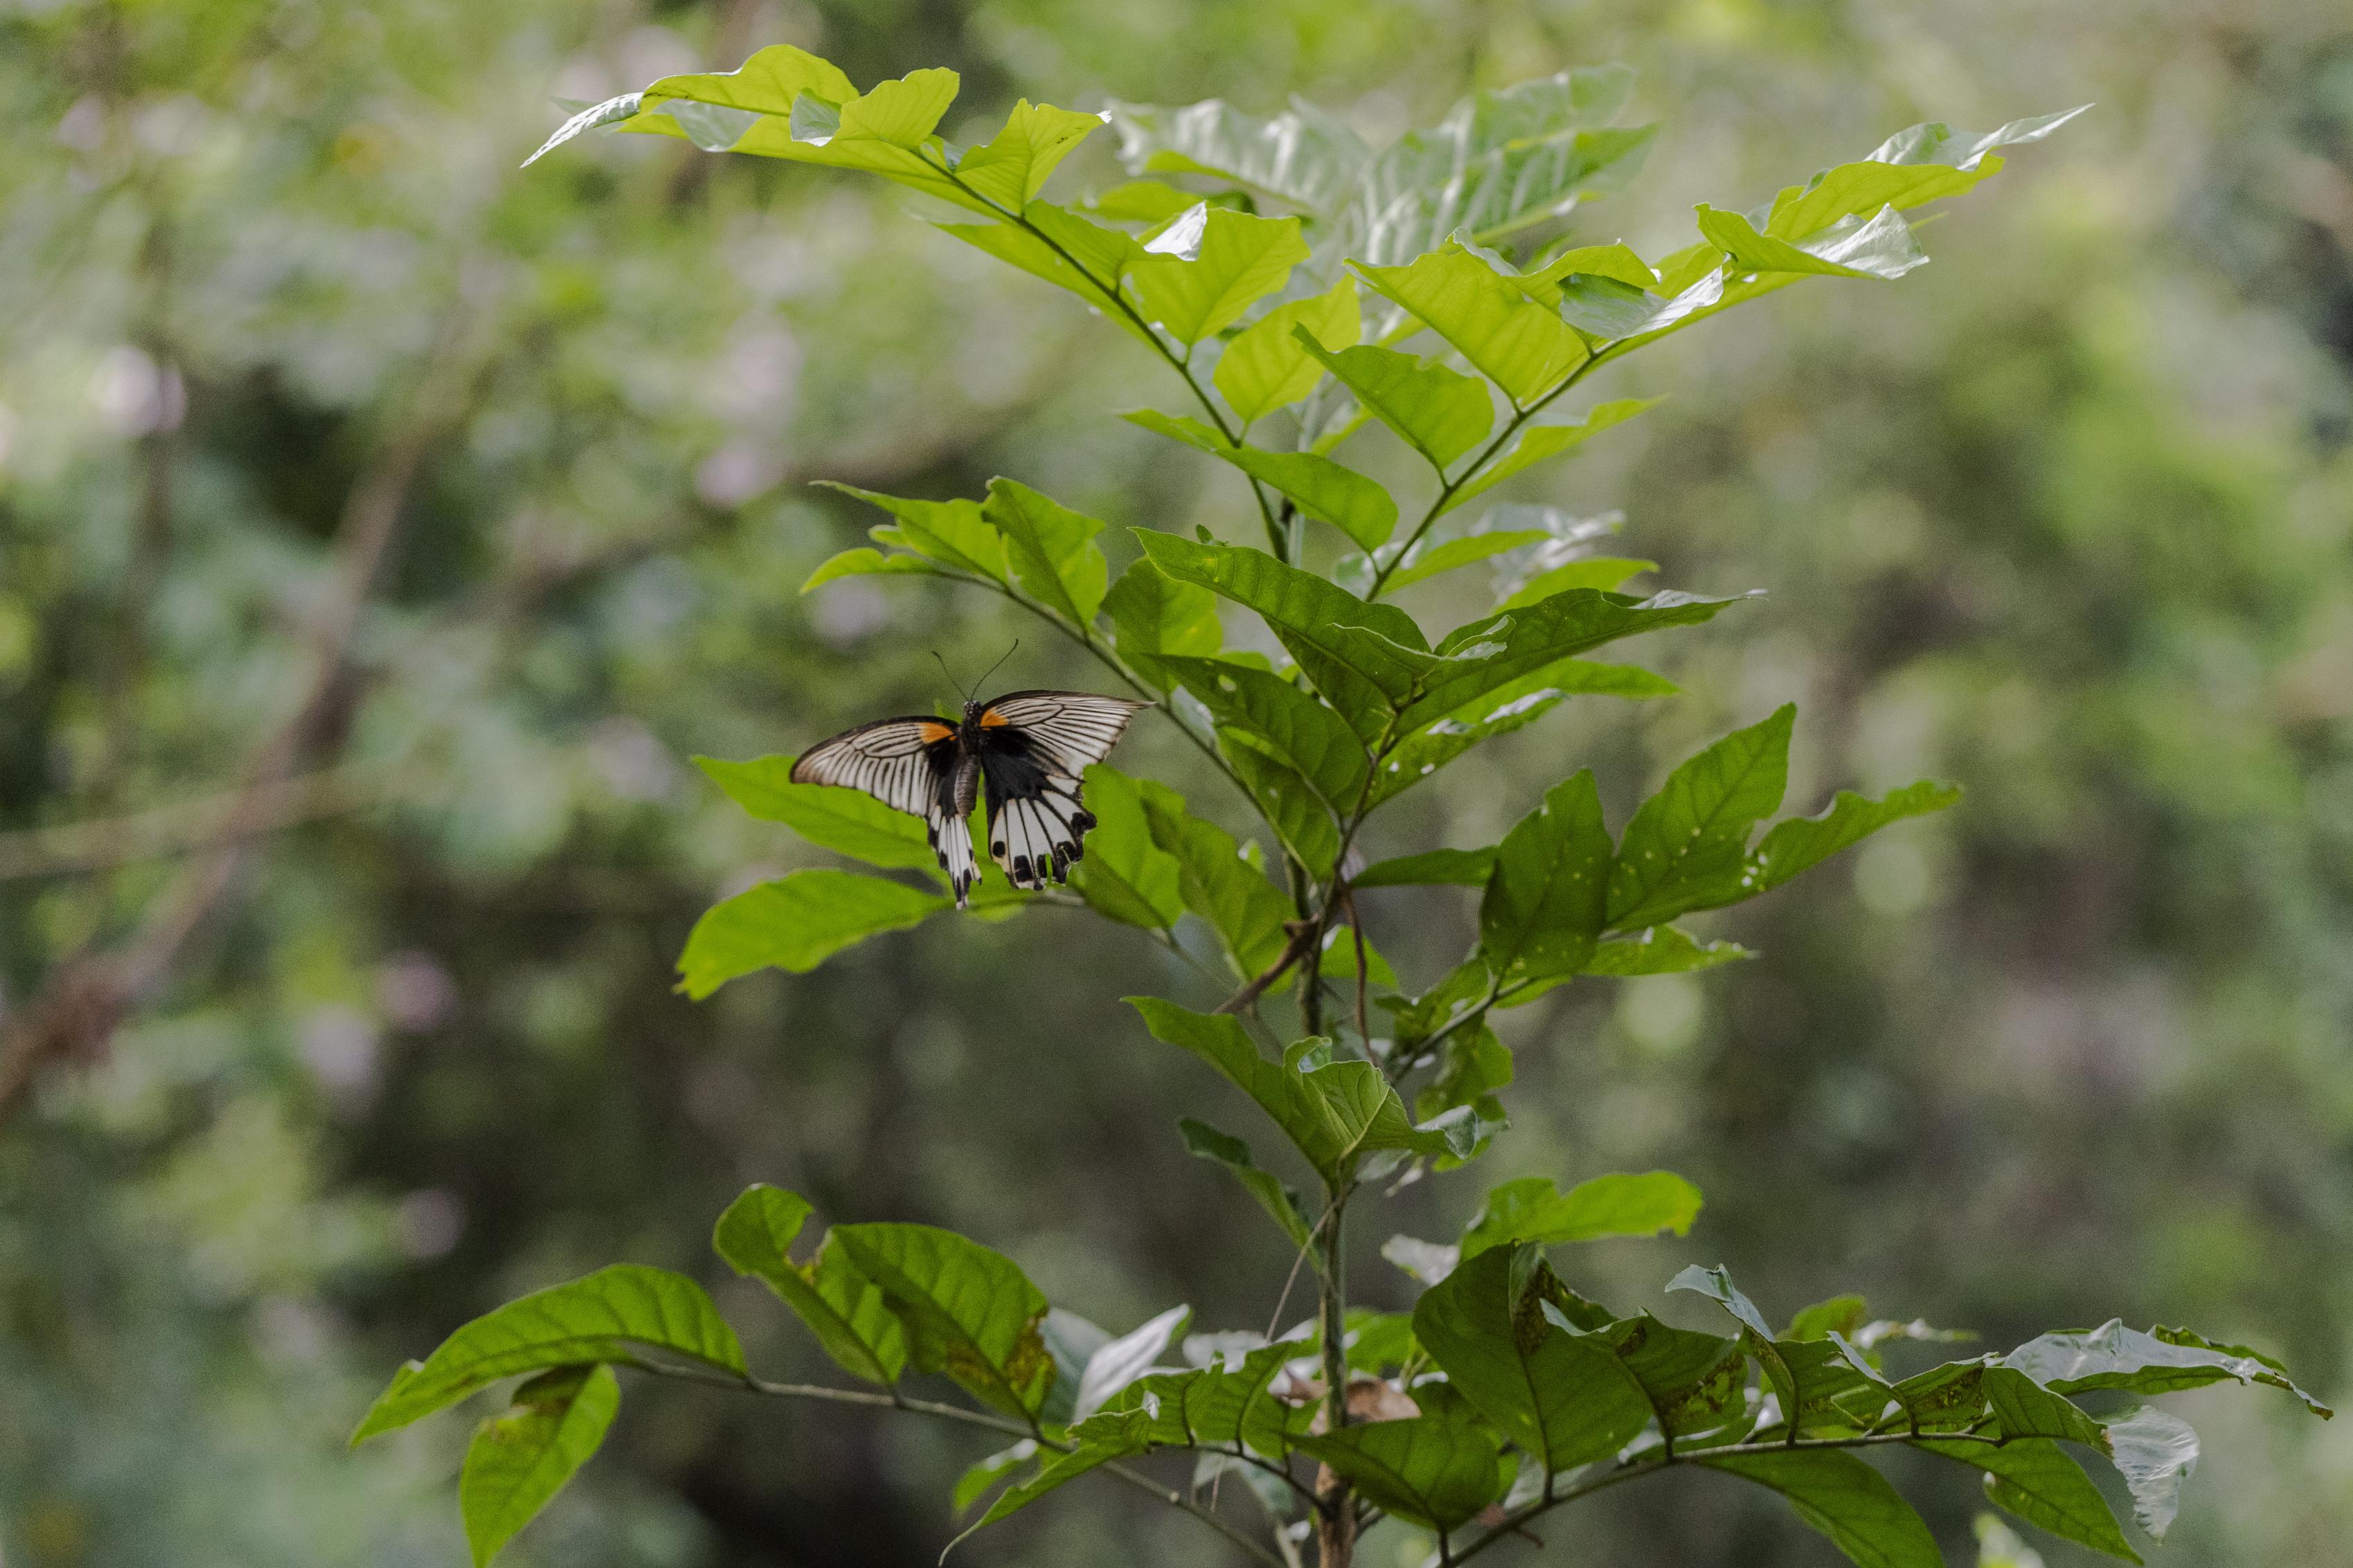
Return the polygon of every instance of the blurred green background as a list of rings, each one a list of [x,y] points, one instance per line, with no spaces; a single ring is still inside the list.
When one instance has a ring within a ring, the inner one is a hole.
[[[1577,988],[1506,1020],[1521,1068],[1500,1153],[1364,1216],[1357,1297],[1400,1306],[1410,1289],[1371,1254],[1387,1229],[1442,1235],[1503,1175],[1673,1167],[1711,1200],[1691,1237],[1580,1253],[1579,1283],[1639,1306],[1683,1263],[1725,1261],[1776,1317],[1840,1289],[2006,1343],[2051,1325],[2171,1321],[2277,1352],[2324,1398],[2353,1386],[2353,32],[2340,0],[6,0],[0,35],[0,1004],[15,1026],[78,954],[155,950],[219,805],[266,746],[289,773],[229,885],[107,1048],[49,1065],[0,1136],[0,1557],[13,1567],[461,1563],[453,1480],[470,1412],[344,1455],[342,1436],[391,1367],[505,1297],[617,1258],[690,1268],[711,1283],[766,1368],[818,1372],[797,1329],[709,1258],[710,1220],[751,1179],[798,1187],[829,1217],[950,1224],[1011,1253],[1053,1298],[1117,1330],[1180,1300],[1205,1327],[1262,1327],[1288,1249],[1171,1125],[1224,1091],[1142,1034],[1118,995],[1185,985],[1146,942],[1049,908],[1001,927],[948,921],[689,1006],[670,965],[702,907],[808,852],[726,805],[685,759],[778,751],[946,694],[929,650],[969,673],[1024,628],[931,583],[797,584],[871,521],[812,479],[945,496],[1008,472],[1115,523],[1242,530],[1240,487],[1104,413],[1175,397],[1135,347],[1060,296],[925,229],[891,187],[633,137],[591,140],[522,173],[554,108],[795,41],[868,80],[945,63],[977,122],[1012,100],[1318,100],[1380,140],[1475,87],[1622,58],[1664,134],[1633,191],[1580,212],[1576,232],[1656,254],[1685,242],[1695,201],[1742,206],[1922,119],[1976,128],[2090,100],[2099,106],[1925,231],[1936,264],[1895,285],[1810,282],[1636,357],[1593,393],[1673,397],[1521,497],[1628,514],[1623,543],[1677,586],[1771,597],[1640,654],[1692,693],[1637,710],[1591,699],[1458,766],[1388,853],[1493,834],[1570,767],[1596,764],[1616,813],[1700,741],[1799,700],[1792,809],[1933,773],[1968,799],[1712,928],[1767,954],[1729,973]],[[945,1489],[984,1436],[635,1381],[606,1451],[512,1552],[521,1564],[928,1564],[952,1531]],[[2312,1423],[2284,1395],[2223,1389],[2173,1400],[2208,1443],[2166,1563],[2353,1564],[2353,1425]],[[1834,1561],[1770,1496],[1675,1477],[1556,1524],[1550,1562],[1769,1565]],[[1198,1528],[1083,1486],[960,1550],[972,1564],[1221,1562]],[[1373,937],[1419,981],[1460,950],[1471,904],[1443,892],[1367,909]],[[314,678],[347,541],[382,524],[386,552],[342,663]],[[1949,1466],[1901,1478],[1961,1563],[1978,1499]],[[1122,765],[1198,785],[1182,748],[1140,725]],[[1031,633],[999,683],[1084,679]],[[1059,189],[1116,177],[1102,135]]]

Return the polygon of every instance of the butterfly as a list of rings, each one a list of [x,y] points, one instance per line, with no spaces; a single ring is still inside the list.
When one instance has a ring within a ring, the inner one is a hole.
[[[981,872],[967,825],[977,795],[986,795],[989,853],[1015,888],[1036,889],[1066,880],[1068,867],[1082,858],[1082,837],[1098,824],[1080,799],[1082,771],[1108,755],[1134,713],[1151,704],[1080,692],[1038,689],[1011,692],[990,701],[965,700],[960,724],[923,715],[884,719],[857,727],[813,746],[792,766],[790,781],[856,788],[892,807],[924,817],[930,843],[963,908]]]

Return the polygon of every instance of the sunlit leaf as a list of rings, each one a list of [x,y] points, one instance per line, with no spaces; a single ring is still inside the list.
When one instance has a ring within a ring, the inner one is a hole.
[[[1735,272],[1792,273],[1894,279],[1928,261],[1906,221],[1891,206],[1883,206],[1872,219],[1848,218],[1799,243],[1759,233],[1746,216],[1702,205],[1697,210],[1700,231],[1726,256]]]
[[[1140,409],[1124,416],[1130,422],[1215,456],[1293,499],[1306,514],[1334,524],[1363,548],[1370,549],[1388,538],[1398,514],[1395,501],[1382,486],[1328,458],[1303,452],[1282,452],[1230,444],[1213,427],[1195,419]]]
[[[743,763],[697,756],[692,760],[733,801],[755,818],[786,824],[810,842],[881,868],[922,869],[936,873],[937,864],[921,819],[886,805],[862,792],[849,788],[792,783],[789,776],[796,757],[772,754]]]
[[[1294,328],[1294,340],[1356,396],[1358,402],[1441,471],[1488,435],[1494,416],[1487,391],[1480,382],[1433,362],[1420,360],[1395,350],[1367,344],[1332,351],[1314,340],[1306,326]]]
[[[1550,1246],[1609,1237],[1685,1235],[1703,1205],[1698,1188],[1672,1173],[1658,1171],[1639,1174],[1615,1173],[1589,1179],[1562,1194],[1549,1177],[1530,1177],[1506,1183],[1492,1190],[1461,1239],[1462,1256],[1467,1258],[1500,1246],[1520,1243]]]
[[[1318,342],[1335,350],[1355,346],[1361,332],[1361,315],[1355,279],[1348,275],[1323,294],[1275,306],[1237,334],[1227,345],[1213,372],[1214,384],[1244,426],[1307,396],[1325,374],[1324,368],[1297,339],[1294,329],[1303,329]]]
[[[1649,1402],[1662,1434],[1669,1437],[1745,1434],[1750,1419],[1746,1399],[1747,1357],[1738,1341],[1671,1327],[1646,1312],[1634,1319],[1615,1321],[1595,1331],[1609,1344]]]
[[[1100,521],[1076,511],[1017,481],[1001,478],[991,480],[981,515],[1005,536],[1015,579],[1030,596],[1064,616],[1077,627],[1090,625],[1107,594],[1108,567],[1094,537],[1103,526]]]
[[[2238,1346],[2219,1345],[2180,1330],[2134,1331],[2115,1319],[2094,1330],[2048,1333],[2013,1351],[2003,1362],[2063,1395],[2101,1388],[2147,1394],[2196,1387],[2224,1380],[2264,1384],[2290,1392],[2316,1415],[2328,1415],[2331,1411],[2289,1381],[2276,1363]]]
[[[1661,790],[1639,807],[1621,837],[1608,900],[1608,925],[1620,930],[1661,923],[1695,906],[1692,901],[1726,876],[1737,878],[1753,825],[1778,808],[1786,785],[1788,748],[1795,714],[1794,705],[1785,705],[1765,721],[1725,737],[1674,769]]]
[[[1005,126],[988,142],[967,150],[956,165],[957,177],[981,196],[1011,212],[1020,213],[1039,195],[1054,168],[1093,130],[1103,124],[1103,116],[1030,103],[1027,99],[1018,101]]]
[[[1147,929],[1173,929],[1184,911],[1180,862],[1155,843],[1137,783],[1105,764],[1095,764],[1085,770],[1083,802],[1098,820],[1086,838],[1086,858],[1071,868],[1071,881],[1092,906],[1110,918]]]
[[[2195,1468],[2200,1451],[2195,1430],[2179,1418],[2154,1407],[2143,1407],[2122,1418],[2110,1421],[2105,1427],[2108,1450],[2133,1500],[2135,1519],[2151,1538],[2162,1542],[2177,1513],[2181,1488]]]
[[[1079,213],[1041,201],[1032,201],[1023,214],[1025,223],[940,224],[941,230],[992,256],[1079,296],[1120,329],[1147,344],[1157,341],[1148,328],[1131,316],[1124,303],[1124,278],[1144,251],[1133,235],[1095,223]]]
[[[598,1447],[618,1408],[618,1383],[609,1366],[583,1364],[555,1368],[528,1381],[518,1389],[509,1413],[487,1418],[470,1443],[459,1482],[460,1509],[476,1568],[485,1568],[512,1538],[543,1509]]]
[[[1271,195],[1311,212],[1330,212],[1344,199],[1370,153],[1346,126],[1316,107],[1295,100],[1292,111],[1261,121],[1215,99],[1178,108],[1112,100],[1106,110],[1121,138],[1121,160],[1131,173],[1171,173],[1208,175]]]
[[[1650,695],[1651,690],[1572,685],[1566,662],[1615,640],[1663,627],[1703,624],[1733,601],[1665,591],[1643,599],[1591,591],[1571,591],[1526,607],[1485,617],[1450,633],[1435,650],[1447,660],[1429,673],[1400,717],[1400,727],[1409,731],[1459,713],[1484,699],[1500,696],[1513,682],[1538,675],[1568,689],[1611,689],[1624,695]],[[1615,667],[1588,666],[1586,671],[1606,673]],[[1647,671],[1626,677],[1640,686]],[[1659,678],[1647,677],[1652,690]]]
[[[701,1001],[728,981],[769,966],[806,973],[834,953],[876,934],[909,927],[952,905],[949,899],[902,883],[840,870],[820,868],[797,871],[757,885],[711,908],[697,921],[679,961],[680,990]]]
[[[1183,797],[1153,781],[1137,781],[1154,842],[1178,862],[1180,893],[1187,908],[1211,926],[1240,979],[1249,980],[1274,963],[1288,942],[1282,923],[1291,913],[1289,902],[1261,869],[1243,858],[1238,842],[1221,828],[1187,812]]]
[[[1204,203],[1190,210],[1148,243],[1129,269],[1129,280],[1144,314],[1183,344],[1193,344],[1238,321],[1253,304],[1283,288],[1294,266],[1308,257],[1297,217],[1268,218]]]
[[[1524,609],[1563,593],[1587,588],[1612,593],[1620,591],[1624,583],[1635,575],[1658,569],[1654,562],[1618,557],[1585,557],[1544,569],[1520,579],[1518,584],[1496,605],[1498,612]]]
[[[1145,1447],[1150,1420],[1141,1410],[1102,1414],[1082,1423],[1071,1434],[1076,1446],[1068,1452],[1050,1452],[1038,1474],[1007,1489],[966,1534],[999,1521],[1050,1492],[1104,1464],[1142,1451]]]
[[[850,1263],[877,1287],[904,1329],[909,1360],[919,1372],[944,1373],[981,1402],[1008,1415],[1025,1420],[1036,1415],[1053,1380],[1054,1366],[1039,1330],[1048,1307],[1044,1297],[1010,1259],[968,1238],[933,1226],[902,1224],[834,1226],[827,1245],[843,1248]]]
[[[1334,710],[1294,684],[1267,671],[1227,660],[1171,658],[1164,663],[1221,725],[1242,729],[1298,773],[1335,812],[1352,812],[1363,789],[1368,761],[1362,740]]]
[[[1217,653],[1223,644],[1216,595],[1199,584],[1171,578],[1146,558],[1132,562],[1106,595],[1102,608],[1111,618],[1116,647],[1122,658],[1166,692],[1177,684],[1158,660],[1165,654],[1205,656]]]
[[[1588,355],[1584,341],[1555,311],[1536,303],[1482,258],[1452,240],[1402,267],[1357,266],[1358,273],[1369,286],[1438,333],[1519,406],[1525,407],[1554,388]]]
[[[980,503],[967,499],[937,501],[902,498],[828,481],[819,482],[884,510],[898,521],[896,528],[879,531],[885,542],[955,570],[972,573],[1000,584],[1011,581],[1005,538],[983,516]]]
[[[351,1440],[353,1444],[412,1423],[509,1375],[598,1363],[638,1363],[648,1351],[681,1357],[738,1377],[746,1372],[738,1341],[700,1285],[681,1275],[645,1266],[622,1264],[518,1299],[458,1329],[423,1362],[405,1365],[361,1421]]]
[[[906,1359],[903,1332],[875,1286],[860,1274],[840,1249],[825,1243],[808,1265],[794,1264],[787,1252],[812,1209],[798,1194],[757,1183],[731,1204],[714,1226],[713,1248],[738,1274],[760,1279],[803,1321],[839,1366],[864,1381],[886,1386],[896,1383]]]

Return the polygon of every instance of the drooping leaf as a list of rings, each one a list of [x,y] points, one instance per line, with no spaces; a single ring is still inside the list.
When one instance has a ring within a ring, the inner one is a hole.
[[[1351,880],[1351,887],[1358,889],[1407,885],[1453,885],[1483,887],[1489,879],[1496,851],[1492,847],[1476,850],[1439,849],[1380,861],[1357,873]]]
[[[2177,1513],[2181,1488],[2194,1469],[2200,1449],[2195,1431],[2180,1419],[2157,1408],[2145,1406],[2120,1419],[2110,1421],[2105,1428],[2109,1452],[2132,1497],[2136,1521],[2154,1539],[2162,1542]]]
[[[1314,213],[1330,212],[1344,199],[1370,153],[1343,123],[1314,106],[1294,100],[1291,112],[1260,121],[1216,99],[1179,108],[1112,100],[1106,109],[1121,138],[1121,158],[1129,172],[1198,174],[1231,182]]]
[[[1460,1261],[1459,1248],[1455,1245],[1434,1243],[1404,1235],[1395,1235],[1381,1246],[1381,1256],[1408,1275],[1430,1286],[1436,1286],[1451,1275]]]
[[[1388,538],[1395,527],[1398,514],[1395,501],[1380,485],[1325,457],[1302,452],[1282,452],[1228,443],[1215,428],[1197,420],[1146,409],[1124,415],[1130,422],[1215,456],[1291,498],[1309,515],[1333,524],[1363,548],[1371,549]]]
[[[1542,805],[1514,826],[1500,844],[1480,910],[1481,953],[1497,978],[1575,973],[1589,957],[1600,932],[1612,850],[1593,775],[1586,769],[1547,793]]]
[[[1208,709],[1219,724],[1242,728],[1303,778],[1333,811],[1352,812],[1363,789],[1368,761],[1361,740],[1336,713],[1293,683],[1250,666],[1218,659],[1168,658],[1166,665]]]
[[[1527,426],[1507,449],[1463,482],[1446,498],[1440,515],[1460,508],[1496,486],[1543,461],[1572,452],[1594,436],[1632,418],[1662,399],[1614,399],[1595,405],[1582,420],[1537,423]]]
[[[2074,1458],[2047,1439],[2013,1440],[2000,1445],[1952,1439],[1926,1439],[1915,1446],[1983,1472],[1987,1499],[2009,1512],[2052,1533],[2130,1563],[2140,1563],[2102,1494]]]
[[[1106,596],[1109,568],[1093,537],[1104,525],[1014,480],[992,479],[981,515],[1005,536],[1014,576],[1030,596],[1064,616],[1076,627],[1090,626]]]
[[[1921,781],[1874,802],[1851,792],[1840,791],[1830,808],[1815,817],[1789,819],[1775,824],[1748,858],[1745,876],[1760,891],[1771,889],[1894,821],[1947,808],[1959,798],[1959,789]]]
[[[1048,1310],[1045,1298],[1011,1260],[976,1242],[937,1227],[906,1224],[834,1226],[828,1245],[843,1248],[853,1267],[878,1287],[904,1330],[909,1360],[920,1372],[944,1373],[984,1404],[1018,1420],[1036,1416],[1054,1379],[1054,1364],[1039,1329]]]
[[[1149,1373],[1190,1319],[1190,1308],[1180,1305],[1161,1312],[1126,1334],[1113,1339],[1091,1353],[1080,1382],[1074,1414],[1081,1423],[1103,1408],[1122,1390]]]
[[[1565,1331],[1547,1321],[1541,1309],[1546,1299],[1564,1290],[1534,1247],[1498,1247],[1461,1261],[1421,1296],[1413,1314],[1416,1336],[1460,1394],[1525,1451],[1543,1458],[1554,1471],[1613,1455],[1651,1418],[1650,1401],[1606,1343]]]
[[[1555,311],[1536,303],[1482,258],[1451,238],[1440,247],[1401,267],[1356,266],[1366,283],[1435,331],[1520,407],[1528,407],[1553,389],[1588,356],[1584,341]]]
[[[1700,970],[1756,956],[1751,950],[1724,940],[1703,944],[1676,927],[1651,926],[1635,936],[1599,942],[1582,971],[1587,974],[1630,977]]]
[[[1487,391],[1480,382],[1433,362],[1420,360],[1395,350],[1368,345],[1329,351],[1303,326],[1294,329],[1294,339],[1356,398],[1361,404],[1441,472],[1489,434],[1494,417]]]
[[[1627,930],[1672,920],[1727,877],[1736,880],[1754,824],[1778,808],[1786,786],[1788,748],[1795,714],[1794,705],[1785,705],[1767,719],[1724,738],[1672,770],[1660,792],[1640,805],[1621,837],[1609,890],[1608,924],[1611,929]]]
[[[1057,1489],[1104,1465],[1145,1449],[1149,1419],[1142,1411],[1106,1412],[1082,1423],[1071,1434],[1076,1445],[1067,1452],[1050,1453],[1037,1474],[1005,1489],[965,1535],[999,1521]]]
[[[1217,653],[1223,644],[1215,595],[1198,584],[1170,578],[1147,558],[1132,562],[1107,594],[1102,606],[1112,621],[1116,647],[1121,658],[1166,692],[1176,684],[1158,662],[1160,656],[1171,654],[1206,656]]]
[[[2002,1364],[2017,1369],[2054,1392],[2064,1395],[2094,1389],[2113,1389],[2145,1394],[2190,1388],[2225,1380],[2264,1384],[2290,1392],[2317,1415],[2329,1416],[2330,1410],[2289,1381],[2276,1364],[2240,1347],[2219,1345],[2180,1330],[2147,1332],[2127,1329],[2116,1319],[2095,1330],[2048,1333],[2011,1352]]]
[[[1776,1341],[1769,1324],[1754,1304],[1731,1280],[1725,1268],[1692,1265],[1680,1271],[1666,1287],[1667,1291],[1692,1291],[1715,1300],[1741,1326],[1743,1344],[1757,1360],[1769,1385],[1778,1396],[1785,1415],[1793,1417],[1801,1406],[1798,1379],[1782,1349]]]
[[[913,926],[953,903],[947,898],[900,883],[845,871],[820,868],[798,871],[757,885],[712,907],[697,921],[679,962],[681,991],[695,1000],[705,998],[725,982],[772,965],[795,973],[807,973],[836,952],[876,934]]]
[[[1505,1183],[1492,1190],[1461,1237],[1462,1256],[1474,1257],[1496,1247],[1524,1242],[1544,1247],[1609,1237],[1649,1237],[1665,1233],[1684,1236],[1703,1205],[1698,1188],[1672,1172],[1657,1171],[1638,1174],[1616,1173],[1592,1178],[1562,1194],[1549,1177],[1529,1177]]]
[[[952,1507],[959,1516],[969,1510],[992,1487],[1035,1457],[1039,1448],[1035,1438],[1025,1438],[976,1462],[959,1478],[953,1491]]]
[[[1353,1484],[1366,1499],[1398,1517],[1435,1529],[1451,1530],[1468,1521],[1504,1494],[1512,1469],[1501,1458],[1495,1433],[1478,1426],[1441,1416],[1424,1416],[1351,1425],[1323,1436],[1300,1437],[1296,1446]]]
[[[1806,1523],[1830,1538],[1851,1560],[1865,1568],[1943,1568],[1944,1561],[1927,1527],[1917,1513],[1876,1470],[1849,1453],[1828,1449],[1795,1449],[1782,1452],[1717,1457],[1695,1456],[1696,1462],[1779,1491]]]
[[[1297,340],[1294,330],[1304,329],[1315,341],[1335,350],[1355,346],[1361,333],[1361,313],[1354,276],[1345,276],[1324,294],[1277,305],[1240,331],[1228,343],[1213,372],[1214,384],[1245,426],[1276,410],[1305,398],[1324,376],[1324,369]]]
[[[1137,783],[1105,764],[1090,765],[1084,776],[1083,799],[1097,823],[1086,838],[1086,858],[1071,868],[1071,882],[1094,909],[1114,920],[1146,929],[1172,929],[1185,911],[1180,861],[1156,844]]]
[[[1709,242],[1723,251],[1736,272],[1813,274],[1893,280],[1929,260],[1908,225],[1893,206],[1883,206],[1872,219],[1848,218],[1799,243],[1759,233],[1744,215],[1701,205],[1698,210],[1699,227]]]
[[[1283,288],[1293,267],[1309,257],[1297,217],[1269,218],[1204,203],[1189,210],[1143,247],[1145,253],[1131,268],[1128,276],[1143,313],[1182,344],[1191,345],[1231,324],[1255,303]]]
[[[1330,880],[1340,847],[1339,829],[1331,809],[1323,804],[1316,790],[1286,761],[1273,754],[1249,731],[1221,726],[1218,731],[1220,750],[1237,779],[1260,809],[1288,858],[1300,863],[1319,883]]]
[[[733,800],[755,818],[786,824],[810,842],[881,868],[936,870],[937,863],[920,818],[893,809],[860,791],[840,787],[791,783],[789,775],[796,757],[771,754],[743,763],[696,755],[693,761]]]
[[[1967,170],[1977,166],[1987,153],[2000,147],[2038,142],[2092,107],[2086,103],[2063,111],[2013,121],[1983,136],[1957,131],[1941,122],[1922,123],[1895,133],[1867,155],[1872,161],[1894,164],[1939,163]]]
[[[674,1355],[739,1377],[746,1372],[739,1343],[700,1285],[681,1275],[645,1266],[622,1264],[518,1299],[458,1329],[423,1362],[404,1366],[358,1425],[352,1443],[411,1424],[506,1376],[596,1363],[638,1363],[644,1350]]]
[[[460,1509],[476,1568],[484,1568],[519,1531],[533,1518],[598,1447],[618,1408],[618,1383],[609,1366],[584,1364],[555,1368],[522,1384],[507,1415],[487,1417],[469,1446],[459,1483]]]
[[[760,1279],[803,1321],[839,1366],[861,1380],[886,1386],[896,1383],[906,1359],[904,1333],[876,1287],[859,1273],[841,1250],[825,1243],[808,1265],[794,1264],[787,1252],[812,1209],[799,1194],[756,1183],[730,1205],[714,1226],[713,1248],[738,1274]]]
[[[1275,962],[1288,941],[1282,923],[1290,914],[1289,903],[1258,867],[1244,858],[1237,841],[1224,830],[1187,812],[1183,797],[1154,781],[1136,781],[1155,844],[1178,862],[1180,894],[1187,908],[1207,922],[1219,938],[1239,978],[1248,981]]]
[[[1295,1196],[1277,1177],[1254,1164],[1247,1142],[1192,1119],[1184,1117],[1177,1122],[1187,1151],[1195,1156],[1225,1166],[1298,1248],[1307,1247],[1311,1226],[1300,1209]]]
[[[980,196],[1012,213],[1019,213],[1039,195],[1053,169],[1093,130],[1103,124],[1103,116],[1032,104],[1027,99],[1018,101],[1005,126],[989,142],[969,148],[956,163],[956,177]]]
[[[941,231],[1079,297],[1121,330],[1148,344],[1158,346],[1159,339],[1130,311],[1124,288],[1125,276],[1144,253],[1134,237],[1122,230],[1107,227],[1071,209],[1035,200],[1024,211],[1022,223],[939,224]]]
[[[1498,612],[1525,608],[1564,592],[1585,588],[1617,593],[1630,578],[1657,569],[1655,563],[1631,558],[1611,557],[1588,557],[1570,561],[1517,578],[1497,605]]]
[[[1066,1426],[1075,1419],[1081,1383],[1090,1358],[1114,1338],[1109,1331],[1069,1309],[1050,1307],[1039,1325],[1039,1332],[1054,1367],[1052,1379],[1039,1406],[1039,1417],[1049,1426]]]

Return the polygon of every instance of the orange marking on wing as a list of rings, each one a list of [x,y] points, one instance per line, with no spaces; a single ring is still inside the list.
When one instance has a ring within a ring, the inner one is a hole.
[[[978,721],[981,727],[1006,727],[1011,722],[993,709],[984,710]]]
[[[919,732],[924,743],[931,744],[952,738],[955,732],[955,727],[936,722],[926,722],[921,726]]]

